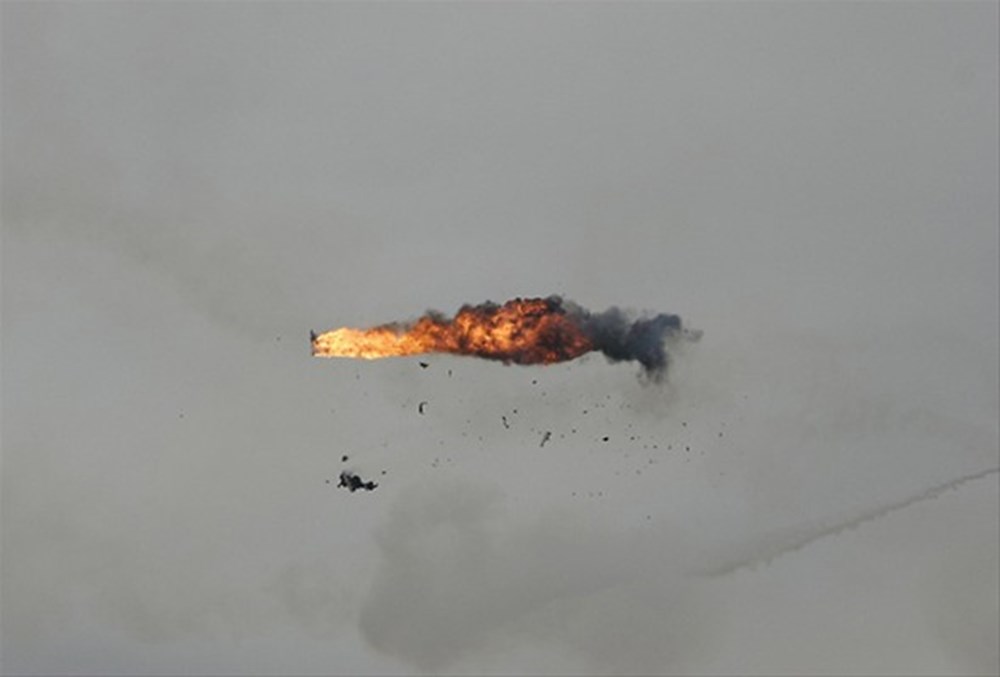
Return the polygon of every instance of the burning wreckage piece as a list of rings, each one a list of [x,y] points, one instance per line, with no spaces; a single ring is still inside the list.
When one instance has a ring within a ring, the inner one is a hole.
[[[648,377],[658,381],[665,375],[669,360],[665,345],[668,340],[698,341],[702,332],[683,328],[679,315],[661,314],[634,319],[616,307],[596,314],[558,296],[544,298],[517,298],[500,305],[490,302],[474,306],[466,305],[451,319],[437,312],[429,312],[413,322],[384,324],[370,329],[341,328],[318,334],[310,332],[313,356],[371,359],[432,353],[448,353],[473,356],[521,365],[554,363],[572,360],[592,351],[600,351],[611,361],[638,361]]]
[[[363,481],[359,476],[346,471],[340,472],[338,487],[342,487],[347,489],[352,493],[360,489],[368,491],[372,491],[380,485],[372,481]]]

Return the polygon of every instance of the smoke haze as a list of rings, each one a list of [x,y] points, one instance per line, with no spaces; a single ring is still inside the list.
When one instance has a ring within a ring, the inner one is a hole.
[[[5,3],[0,4],[2,251],[0,549],[0,671],[6,674],[935,674],[1000,674],[1000,486],[1000,272],[998,3]],[[551,292],[586,302],[592,313],[569,305],[601,352],[526,370],[448,355],[382,360],[315,360],[304,347],[305,331],[323,321],[368,327],[421,310]],[[669,372],[655,388],[603,355]],[[343,471],[379,486],[354,493],[336,486]],[[685,341],[686,326],[705,330],[702,341]]]

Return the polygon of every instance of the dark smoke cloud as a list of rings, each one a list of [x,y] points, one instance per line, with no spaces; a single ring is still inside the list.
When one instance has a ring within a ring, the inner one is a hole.
[[[658,381],[665,377],[670,358],[665,346],[667,339],[680,338],[697,339],[701,333],[683,330],[680,316],[661,313],[651,317],[632,318],[630,314],[614,306],[600,313],[593,313],[571,302],[554,295],[548,299],[555,307],[564,309],[570,316],[575,317],[597,351],[601,351],[611,362],[628,361],[638,361],[643,369],[643,373],[652,380]]]

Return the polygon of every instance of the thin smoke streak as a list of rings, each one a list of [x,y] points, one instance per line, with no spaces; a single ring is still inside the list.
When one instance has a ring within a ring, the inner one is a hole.
[[[834,525],[806,528],[804,534],[797,536],[789,536],[790,542],[763,548],[764,551],[753,556],[729,561],[717,566],[699,571],[704,575],[710,577],[721,577],[743,569],[752,568],[768,563],[780,557],[800,550],[820,540],[837,535],[843,532],[877,520],[921,502],[934,499],[949,491],[956,490],[966,484],[1000,472],[1000,467],[994,467],[973,474],[965,475],[945,483],[934,486],[906,499],[885,505]]]

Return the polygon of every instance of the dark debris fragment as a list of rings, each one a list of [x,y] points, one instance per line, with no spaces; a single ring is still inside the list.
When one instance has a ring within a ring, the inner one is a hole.
[[[421,368],[425,369],[429,367],[430,365],[429,363],[423,362],[422,361],[418,363]]]
[[[540,445],[540,447],[544,447],[546,443],[547,442],[548,442],[552,435],[551,431],[545,431],[542,438]]]
[[[347,489],[352,493],[360,489],[371,491],[378,487],[378,484],[373,481],[364,481],[358,475],[345,471],[340,473],[338,487],[342,487]]]
[[[425,411],[425,407],[427,406],[428,402],[426,401],[420,401],[418,405],[418,412],[423,415]]]

